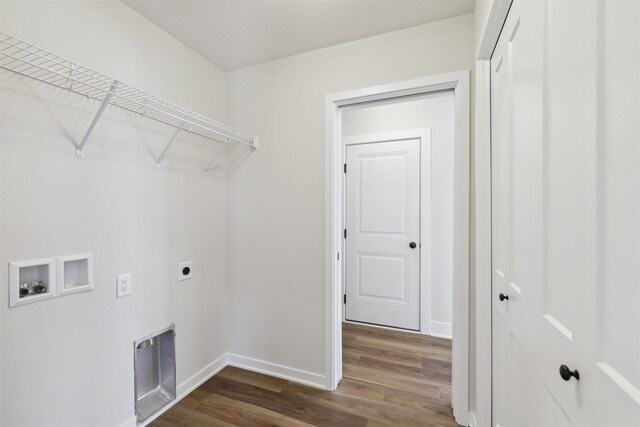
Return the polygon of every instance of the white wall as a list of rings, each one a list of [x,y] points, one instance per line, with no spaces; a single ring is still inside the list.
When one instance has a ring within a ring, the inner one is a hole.
[[[431,271],[420,273],[430,275],[431,283],[431,291],[428,299],[431,327],[433,332],[451,337],[452,311],[453,267],[453,173],[455,101],[453,91],[433,93],[423,97],[364,106],[343,111],[341,127],[343,137],[365,134],[423,128],[431,128],[431,159],[430,172],[432,181],[431,196],[431,255]]]
[[[95,290],[9,309],[6,288],[0,293],[2,426],[117,426],[130,420],[133,415],[133,340],[175,322],[177,335],[177,373],[179,385],[220,356],[226,351],[227,235],[226,181],[211,174],[203,179],[198,170],[214,151],[182,140],[170,151],[168,161],[156,172],[149,149],[159,153],[172,131],[148,121],[109,108],[85,148],[86,159],[76,159],[73,142],[79,142],[99,105],[4,72],[1,76],[1,217],[0,276],[6,284],[8,261],[90,252],[95,256]],[[1,29],[117,78],[219,120],[225,120],[226,85],[225,74],[119,2],[73,2],[3,2]],[[115,299],[116,274],[130,272],[133,276],[133,295]],[[193,259],[195,279],[177,284],[177,262]]]
[[[341,91],[473,68],[473,16],[469,14],[249,67],[228,73],[228,114],[231,124],[261,137],[262,148],[237,166],[232,158],[229,168],[229,345],[230,351],[261,360],[324,375],[325,303],[324,255],[325,171],[324,99],[326,94]]]
[[[133,417],[132,340],[175,321],[177,327],[178,383],[182,383],[228,350],[240,355],[324,375],[324,94],[459,70],[473,68],[472,18],[470,14],[229,72],[225,95],[225,74],[118,2],[68,2],[2,2],[1,29],[144,89],[224,122],[226,106],[231,124],[261,137],[262,149],[248,156],[245,149],[232,149],[228,156],[228,183],[216,173],[202,179],[197,171],[211,151],[198,144],[182,143],[173,148],[161,171],[155,171],[149,149],[158,154],[172,131],[109,108],[87,145],[85,160],[75,159],[75,149],[98,105],[2,72],[0,81],[0,275],[7,277],[7,262],[27,258],[94,252],[96,290],[8,310],[7,293],[0,293],[1,425],[120,425]],[[115,299],[115,275],[126,272],[133,273],[133,296]],[[195,260],[196,279],[176,284],[176,263],[188,259]],[[45,396],[36,412],[29,403],[35,389]]]

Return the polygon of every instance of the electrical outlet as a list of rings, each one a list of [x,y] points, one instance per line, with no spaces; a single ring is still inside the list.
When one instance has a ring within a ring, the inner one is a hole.
[[[185,261],[187,262],[182,262],[178,264],[178,281],[188,280],[189,279],[193,278],[193,261]]]
[[[117,297],[119,298],[131,294],[132,283],[131,280],[131,274],[124,274],[122,275],[118,275],[117,280]]]

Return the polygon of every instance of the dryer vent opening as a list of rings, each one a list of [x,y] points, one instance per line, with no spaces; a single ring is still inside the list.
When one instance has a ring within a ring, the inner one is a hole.
[[[135,405],[137,421],[140,424],[156,413],[176,398],[176,374],[175,351],[175,325],[173,324],[164,329],[134,341],[134,359]]]

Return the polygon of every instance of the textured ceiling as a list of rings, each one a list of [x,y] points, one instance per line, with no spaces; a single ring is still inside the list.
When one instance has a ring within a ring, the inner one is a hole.
[[[149,0],[122,0],[129,6],[152,22],[219,67],[227,71],[299,53],[472,12],[475,0],[223,0],[201,1],[171,0],[167,1]]]

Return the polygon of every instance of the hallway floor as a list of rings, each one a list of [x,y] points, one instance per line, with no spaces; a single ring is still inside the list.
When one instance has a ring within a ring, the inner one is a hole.
[[[456,426],[451,409],[451,340],[351,324],[343,324],[343,378],[337,390],[329,392],[233,367],[227,367],[198,388],[150,425],[154,427],[183,426],[252,426],[260,425],[277,426]]]

